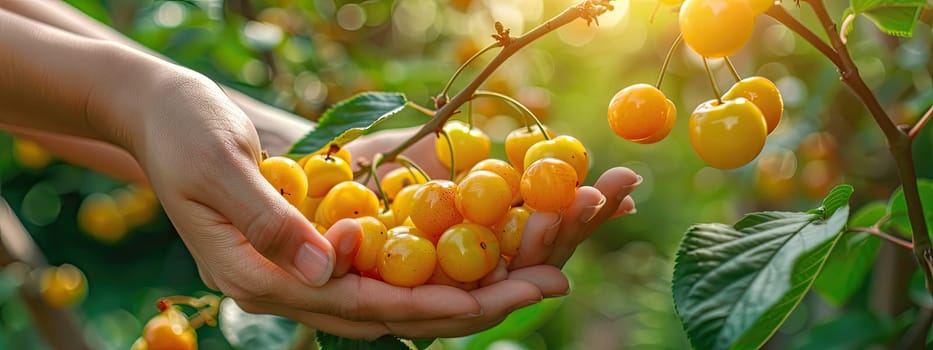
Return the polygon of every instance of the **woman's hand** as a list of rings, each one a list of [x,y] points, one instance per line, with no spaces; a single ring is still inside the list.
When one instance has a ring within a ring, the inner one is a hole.
[[[545,297],[566,294],[567,280],[554,267],[536,267],[512,272],[496,283],[472,292],[467,292],[448,286],[427,285],[414,288],[397,287],[375,280],[347,274],[360,239],[361,229],[356,220],[341,220],[324,235],[319,234],[298,210],[286,202],[259,173],[260,144],[253,123],[211,82],[197,76],[166,79],[160,96],[146,100],[157,101],[135,127],[130,148],[142,166],[165,209],[197,263],[202,278],[209,287],[220,290],[250,312],[278,314],[302,321],[310,326],[344,336],[372,338],[389,333],[422,337],[464,335],[493,326],[513,310]]]

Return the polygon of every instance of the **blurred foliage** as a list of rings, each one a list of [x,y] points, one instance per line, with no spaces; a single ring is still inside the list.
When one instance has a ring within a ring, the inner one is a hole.
[[[897,186],[895,170],[882,136],[853,95],[838,80],[834,67],[807,43],[765,16],[758,20],[754,39],[732,59],[742,76],[761,75],[773,80],[782,92],[787,111],[758,160],[733,172],[708,168],[691,152],[685,128],[691,108],[712,97],[699,58],[683,45],[674,58],[662,88],[678,107],[679,119],[666,141],[642,146],[620,139],[606,129],[606,106],[614,92],[630,84],[656,81],[660,63],[677,34],[676,12],[649,0],[620,0],[595,29],[577,21],[536,42],[510,59],[483,87],[520,99],[557,132],[576,136],[589,148],[593,161],[589,185],[607,168],[626,165],[645,177],[635,196],[639,213],[608,222],[582,245],[565,267],[574,289],[535,331],[492,333],[494,349],[683,349],[689,347],[669,295],[673,256],[685,228],[696,222],[735,222],[744,212],[814,207],[832,186],[846,181],[856,188],[851,207],[890,196]],[[65,0],[93,17],[171,59],[257,98],[314,121],[331,105],[363,90],[398,91],[419,104],[431,105],[430,96],[437,93],[459,64],[490,41],[494,20],[521,34],[575,1],[565,0],[183,0]],[[54,160],[46,167],[31,167],[14,155],[13,138],[3,134],[0,138],[0,194],[11,204],[52,264],[72,263],[84,271],[89,281],[88,299],[79,308],[86,334],[104,349],[128,349],[147,319],[158,312],[152,303],[160,296],[206,291],[187,251],[163,213],[113,244],[103,244],[78,230],[77,213],[82,199],[93,193],[105,193],[127,186],[106,176]],[[860,16],[849,36],[850,50],[863,76],[898,123],[913,123],[933,101],[933,33],[928,23],[920,23],[912,38],[886,37]],[[827,333],[846,325],[847,309],[865,309],[869,303],[872,275],[840,310],[810,294],[771,341],[771,348],[811,347]],[[0,348],[42,348],[22,304],[7,297],[0,307]],[[497,142],[522,121],[509,107],[491,99],[471,105],[477,122]],[[920,176],[933,179],[933,127],[928,127],[916,141],[915,157]],[[202,349],[225,349],[230,347],[215,327],[198,331]],[[381,128],[414,125],[425,121],[423,115],[407,110]],[[816,22],[811,13],[788,3],[787,10],[811,26]],[[897,322],[868,313],[848,322],[872,324]],[[721,61],[712,61],[721,87],[732,82]],[[447,349],[467,348],[474,337],[442,341]],[[487,55],[453,86],[455,92],[489,59]],[[841,14],[846,4],[831,2],[830,12]]]

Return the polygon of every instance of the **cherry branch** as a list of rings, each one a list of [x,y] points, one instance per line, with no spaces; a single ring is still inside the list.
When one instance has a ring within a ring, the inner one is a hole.
[[[914,126],[910,129],[908,136],[911,140],[915,139],[919,132],[930,120],[933,115],[933,105],[927,111]]]
[[[808,41],[829,59],[836,66],[843,81],[864,104],[883,133],[889,146],[889,150],[895,160],[898,171],[898,175],[904,191],[908,215],[912,228],[913,252],[925,276],[927,290],[933,296],[933,250],[924,216],[916,179],[916,172],[912,154],[912,138],[906,133],[898,128],[883,109],[873,92],[868,88],[851,58],[845,44],[840,38],[835,24],[828,13],[822,0],[803,0],[810,5],[821,24],[831,44],[831,48],[797,20],[790,16],[779,6],[774,6],[766,13],[782,23]],[[933,318],[922,321],[926,323],[924,330],[928,329]]]
[[[457,112],[461,106],[472,99],[475,91],[486,81],[493,72],[497,69],[509,58],[524,47],[546,34],[577,19],[584,19],[588,22],[595,21],[597,17],[613,8],[609,0],[584,0],[522,35],[514,38],[503,38],[502,49],[468,85],[460,91],[448,102],[439,107],[433,118],[420,129],[410,138],[395,148],[385,153],[384,157],[386,161],[392,161],[401,153],[426,136],[434,133],[441,128],[446,121]]]
[[[853,227],[846,230],[852,232],[861,232],[871,234],[876,236],[889,242],[906,249],[911,250],[913,249],[913,244],[910,242],[890,234],[882,231],[876,227]]]

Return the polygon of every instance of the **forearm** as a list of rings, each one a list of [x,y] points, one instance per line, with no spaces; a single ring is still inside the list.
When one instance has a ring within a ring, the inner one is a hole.
[[[67,135],[111,143],[133,153],[135,136],[150,123],[160,123],[146,116],[160,104],[171,103],[172,93],[193,85],[212,85],[208,80],[190,71],[115,44],[79,36],[0,10],[0,77],[0,106],[4,113],[0,114],[0,124],[20,128]]]
[[[147,184],[148,180],[133,156],[126,151],[109,143],[83,138],[74,137],[28,129],[7,127],[16,137],[21,137],[33,140],[58,157],[66,162],[94,170],[106,174],[122,181],[140,184]]]
[[[168,62],[169,59],[152,50],[145,47],[107,26],[87,16],[76,9],[60,1],[40,0],[0,0],[0,7],[12,12],[84,37],[104,40],[120,44]],[[296,140],[313,128],[313,124],[309,121],[299,118],[255,100],[231,88],[223,87],[225,91],[234,103],[238,105],[251,119],[259,134],[264,147],[272,154],[279,154],[285,152],[292,141]]]

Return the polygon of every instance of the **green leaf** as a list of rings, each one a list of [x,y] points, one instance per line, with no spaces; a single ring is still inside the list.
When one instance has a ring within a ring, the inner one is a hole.
[[[854,191],[853,186],[846,184],[835,186],[823,201],[821,208],[824,212],[824,218],[830,217],[839,209],[848,206],[849,199]]]
[[[889,225],[897,230],[901,234],[907,237],[912,237],[912,228],[909,218],[903,188],[899,188],[892,196],[888,205]],[[917,185],[923,209],[925,220],[929,231],[933,229],[933,198],[933,181],[926,179],[918,179]],[[933,235],[933,232],[928,233]]]
[[[502,340],[513,340],[524,339],[547,322],[558,309],[563,302],[563,298],[550,298],[528,307],[523,308],[516,311],[509,315],[503,322],[496,326],[485,331],[459,339],[455,341],[461,345],[456,347],[468,350],[477,350],[488,349],[494,342]]]
[[[797,339],[792,348],[798,350],[830,350],[867,349],[875,345],[884,345],[897,328],[893,320],[885,319],[863,310],[859,310],[840,315],[838,318],[815,326]]]
[[[846,185],[834,188],[817,213],[794,213],[774,212],[749,214],[735,226],[720,224],[702,224],[693,226],[687,231],[678,251],[674,268],[673,289],[675,308],[694,347],[698,349],[754,349],[762,345],[782,323],[805,295],[831,251],[848,218],[849,210],[846,204],[852,188]]]
[[[880,238],[863,232],[845,234],[839,241],[827,260],[822,271],[817,278],[813,286],[815,292],[834,305],[841,306],[862,286],[877,258],[881,243]],[[884,216],[887,210],[886,203],[879,201],[865,205],[853,215],[849,222],[849,227],[867,227],[873,225]]]
[[[338,103],[325,112],[316,128],[295,143],[289,151],[289,156],[298,157],[317,151],[332,142],[343,145],[361,136],[368,130],[400,111],[406,106],[407,100],[404,94],[384,92],[365,92]]]
[[[380,338],[374,341],[369,341],[344,338],[317,330],[317,338],[318,344],[321,350],[411,350],[408,345],[404,344],[401,340],[395,337],[387,335]]]
[[[426,349],[433,344],[436,340],[437,339],[423,339],[421,340],[408,340],[411,342],[415,349],[421,350]]]
[[[270,315],[258,315],[245,312],[232,300],[225,297],[221,302],[219,320],[219,328],[226,339],[235,349],[286,349],[293,341],[298,327],[296,322],[281,317]]]
[[[864,16],[874,23],[881,31],[889,35],[904,37],[910,37],[915,27],[921,13],[926,4],[926,0],[852,0],[850,7],[844,12],[844,18],[851,14]],[[847,30],[851,30],[851,25]]]

